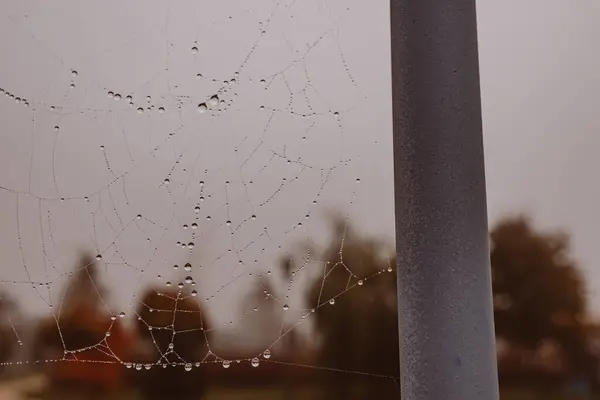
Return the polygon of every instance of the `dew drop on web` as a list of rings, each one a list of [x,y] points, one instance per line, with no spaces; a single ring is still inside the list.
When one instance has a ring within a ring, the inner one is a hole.
[[[216,107],[219,103],[219,99],[217,95],[214,95],[209,99],[208,104],[211,107]]]

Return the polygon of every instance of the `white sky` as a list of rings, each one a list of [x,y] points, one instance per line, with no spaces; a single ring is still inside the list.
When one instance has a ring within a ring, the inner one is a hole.
[[[600,311],[600,257],[597,250],[600,215],[597,208],[600,203],[600,182],[597,177],[600,170],[600,123],[598,94],[600,90],[600,54],[597,49],[597,40],[600,36],[600,3],[589,0],[568,2],[559,0],[529,1],[510,0],[501,2],[478,1],[482,94],[488,191],[488,207],[492,222],[505,213],[523,211],[532,214],[540,227],[566,229],[572,233],[574,255],[585,272],[594,312]]]
[[[6,97],[0,97],[0,188],[0,252],[3,258],[0,280],[25,282],[0,285],[18,295],[25,308],[33,312],[48,311],[48,291],[34,288],[26,282],[56,280],[56,270],[69,271],[80,247],[101,252],[115,310],[127,309],[138,286],[182,277],[170,267],[189,261],[204,268],[194,274],[202,297],[212,295],[213,312],[222,323],[236,317],[246,285],[294,243],[308,236],[323,241],[323,210],[333,207],[349,212],[362,230],[393,240],[389,19],[388,2],[328,1],[197,2],[193,1],[65,1],[57,2],[10,0],[0,12],[0,87],[31,103],[27,108]],[[595,45],[600,35],[600,5],[591,0],[478,1],[483,111],[490,222],[510,212],[530,212],[542,228],[567,228],[573,235],[574,254],[586,273],[594,309],[600,310],[600,273],[596,245],[600,191],[597,178],[599,137],[600,56]],[[227,103],[225,111],[213,117],[197,113],[197,105],[216,93]],[[197,214],[199,226],[193,254],[174,245],[177,240],[191,241],[191,230],[181,226],[194,223]],[[320,196],[321,169],[334,168]],[[293,288],[288,301],[293,308],[301,305]],[[201,196],[205,197],[199,215],[193,211]],[[152,104],[154,108],[138,115],[136,108]],[[129,107],[123,97],[132,94],[136,105]],[[119,102],[107,96],[108,90],[123,96]],[[52,285],[54,302],[61,285]],[[222,81],[234,78],[237,82],[226,87]]]

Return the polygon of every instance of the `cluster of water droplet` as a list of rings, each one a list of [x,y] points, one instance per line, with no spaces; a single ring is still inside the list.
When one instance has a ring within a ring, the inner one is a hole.
[[[16,96],[12,93],[2,88],[0,88],[0,94],[3,94],[8,98],[15,101],[16,104],[20,104],[24,106],[25,107],[29,107],[29,102],[24,98],[23,98]]]

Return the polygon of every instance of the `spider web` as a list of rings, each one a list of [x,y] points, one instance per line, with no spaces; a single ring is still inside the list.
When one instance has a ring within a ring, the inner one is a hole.
[[[51,2],[13,1],[2,13],[0,104],[1,138],[0,203],[2,211],[2,253],[7,265],[0,273],[0,289],[25,302],[34,315],[49,315],[59,334],[63,352],[33,362],[98,362],[120,364],[137,369],[177,364],[187,370],[203,363],[219,363],[228,368],[225,339],[239,336],[248,324],[261,325],[260,309],[269,307],[281,321],[272,339],[255,338],[262,348],[242,360],[256,366],[262,363],[285,363],[271,356],[292,332],[311,338],[311,314],[379,278],[388,268],[360,277],[343,261],[344,231],[337,261],[324,260],[307,244],[325,240],[324,209],[341,210],[346,220],[361,214],[382,225],[382,219],[374,209],[391,210],[391,200],[370,196],[382,183],[377,174],[391,175],[391,153],[382,161],[390,135],[378,118],[387,117],[385,101],[373,97],[373,87],[388,76],[385,58],[380,72],[367,70],[377,64],[363,59],[365,49],[386,36],[367,39],[373,29],[354,30],[385,11],[386,4],[365,6],[355,2],[325,0],[244,2],[102,2],[102,6],[74,1]],[[64,340],[61,324],[73,299],[99,298],[99,318],[108,324],[104,336],[92,345],[69,347]],[[119,320],[146,328],[159,357],[141,362],[120,357],[109,341]],[[333,269],[343,269],[349,282],[331,297],[319,295],[316,305],[305,302],[302,289],[312,278],[326,282]],[[204,352],[194,356],[178,352],[176,337],[185,331],[205,343]],[[178,330],[174,317],[182,312],[197,315],[199,323]],[[150,313],[172,315],[173,321],[158,324],[145,320],[144,306]],[[7,319],[16,343],[23,345],[27,336],[14,321]],[[255,283],[259,288],[259,305],[241,301]],[[276,264],[283,258],[295,262],[290,276],[283,276]],[[76,268],[79,248],[89,250],[95,258]],[[145,304],[142,295],[147,288],[165,308]],[[99,362],[80,357],[91,349],[107,357]],[[172,337],[166,349],[155,338],[162,330]],[[92,265],[100,277],[91,280]],[[212,323],[204,327],[207,312]]]

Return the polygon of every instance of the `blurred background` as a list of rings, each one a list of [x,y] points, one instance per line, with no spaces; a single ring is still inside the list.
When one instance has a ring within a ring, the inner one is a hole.
[[[149,1],[105,2],[10,0],[0,12],[0,253],[0,399],[396,399],[399,395],[399,352],[395,260],[390,70],[389,3],[339,0],[231,2]],[[596,246],[600,190],[597,180],[600,120],[597,116],[600,60],[594,44],[600,36],[600,5],[590,0],[568,3],[558,0],[478,2],[480,59],[494,311],[502,399],[600,399],[600,276]]]

